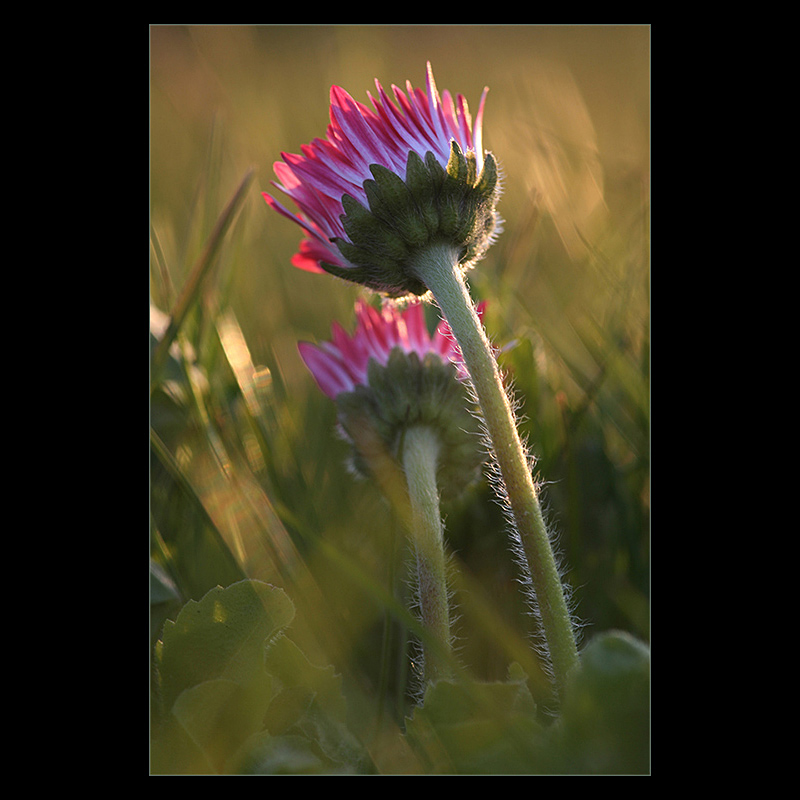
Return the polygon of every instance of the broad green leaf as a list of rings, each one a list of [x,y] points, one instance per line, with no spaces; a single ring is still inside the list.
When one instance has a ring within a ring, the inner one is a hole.
[[[268,680],[264,664],[265,645],[287,627],[294,617],[294,606],[283,590],[258,581],[244,580],[224,588],[218,587],[210,591],[199,601],[190,601],[181,610],[175,622],[166,621],[157,651],[157,663],[163,707],[168,710],[183,691],[206,681],[224,679],[248,686]]]
[[[274,682],[276,693],[265,718],[267,728],[274,734],[300,734],[315,744],[327,763],[355,769],[362,760],[361,748],[347,727],[347,710],[340,677],[331,665],[323,668],[312,664],[301,650],[287,637],[281,637],[267,649],[266,668]]]
[[[522,676],[515,674],[509,682],[484,683],[467,681],[434,683],[428,687],[422,706],[416,709],[406,728],[409,740],[427,764],[430,773],[471,774],[529,774],[537,771],[537,753],[541,745],[543,732],[536,718],[536,707]]]
[[[169,714],[153,752],[159,771],[218,773],[242,771],[264,773],[355,773],[362,761],[361,748],[347,727],[345,701],[341,688],[341,679],[331,667],[316,667],[283,633],[294,617],[294,606],[282,590],[257,581],[247,580],[209,591],[200,601],[189,601],[174,622],[168,620],[157,648],[157,669],[164,708]]]
[[[565,692],[561,723],[553,742],[556,758],[553,766],[563,772],[586,774],[649,774],[650,684],[650,654],[647,646],[627,633],[611,631],[597,635],[581,653],[581,666]]]
[[[194,744],[203,755],[215,772],[224,772],[229,759],[248,738],[262,729],[263,718],[269,697],[267,685],[246,687],[224,678],[201,683],[182,692],[172,707],[172,714]]]

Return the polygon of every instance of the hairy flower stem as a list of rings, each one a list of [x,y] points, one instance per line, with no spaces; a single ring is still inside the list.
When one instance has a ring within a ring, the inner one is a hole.
[[[568,675],[579,663],[576,641],[563,589],[525,451],[520,439],[513,411],[482,324],[476,313],[454,250],[448,246],[432,246],[421,252],[414,265],[416,274],[430,290],[458,342],[476,394],[504,484],[514,521],[528,564],[553,668],[557,692],[561,693]]]
[[[435,432],[426,426],[414,426],[405,431],[402,458],[408,487],[411,510],[411,532],[417,568],[417,590],[422,624],[433,639],[429,647],[423,644],[424,682],[451,675],[446,659],[450,652],[450,620],[443,536],[436,476],[440,444]]]

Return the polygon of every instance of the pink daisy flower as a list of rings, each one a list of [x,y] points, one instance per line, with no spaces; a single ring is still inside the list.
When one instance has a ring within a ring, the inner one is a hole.
[[[346,258],[336,242],[353,247],[353,228],[344,224],[342,217],[348,217],[342,198],[346,195],[371,212],[377,213],[367,185],[379,193],[387,187],[380,183],[378,170],[387,170],[412,187],[420,183],[410,180],[409,155],[417,156],[424,180],[434,187],[451,162],[452,180],[485,200],[494,199],[497,180],[496,163],[482,147],[482,124],[487,88],[483,92],[474,125],[464,96],[438,91],[428,62],[425,92],[407,82],[407,93],[392,85],[393,100],[376,79],[377,98],[368,93],[372,108],[353,99],[345,90],[335,85],[330,92],[330,120],[326,139],[317,138],[301,148],[302,154],[281,153],[283,160],[273,164],[279,182],[272,182],[298,206],[295,214],[265,191],[262,196],[273,209],[301,226],[306,235],[292,261],[296,267],[313,272],[330,272],[381,290],[385,281],[362,278],[358,270],[364,266],[349,250]],[[483,212],[479,226],[474,223],[475,209],[471,206],[463,226],[469,234],[459,233],[457,245],[472,258],[484,251],[497,224],[492,210]],[[436,215],[441,210],[436,206],[427,219],[427,237],[441,237]],[[453,190],[443,201],[445,214],[451,210]],[[398,234],[402,242],[405,233],[401,222],[389,235]],[[369,264],[379,260],[373,251],[363,259]],[[386,258],[396,258],[397,249],[386,248]],[[401,295],[390,282],[386,289],[390,294]],[[392,215],[387,230],[403,216]],[[414,218],[415,234],[423,222]]]
[[[349,392],[359,385],[366,386],[369,361],[374,358],[380,365],[385,366],[393,349],[397,346],[407,353],[415,352],[422,361],[428,352],[438,355],[443,362],[450,361],[457,367],[459,379],[465,380],[467,376],[458,346],[445,321],[440,322],[432,337],[428,333],[422,304],[412,304],[402,311],[393,304],[387,304],[379,311],[361,299],[356,304],[356,328],[351,337],[336,321],[332,327],[332,340],[316,345],[305,341],[298,344],[300,355],[320,388],[329,397],[334,400],[341,392]],[[483,316],[485,307],[485,301],[477,307],[478,315]]]

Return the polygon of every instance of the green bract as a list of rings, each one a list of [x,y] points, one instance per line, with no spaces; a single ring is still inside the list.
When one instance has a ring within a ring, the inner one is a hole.
[[[341,427],[353,443],[352,465],[358,473],[365,477],[373,476],[379,460],[387,455],[396,462],[400,461],[404,434],[411,426],[428,426],[441,443],[438,479],[443,498],[456,497],[479,478],[483,457],[477,421],[468,409],[469,401],[466,387],[457,377],[456,367],[449,361],[445,362],[436,353],[429,353],[421,360],[416,352],[408,353],[397,347],[392,350],[385,366],[372,359],[368,369],[368,385],[357,385],[353,391],[340,393],[336,399]]]
[[[430,151],[424,160],[413,150],[408,155],[405,181],[392,170],[377,164],[369,166],[374,179],[363,182],[368,208],[346,193],[342,198],[343,214],[340,218],[348,238],[336,237],[333,241],[350,266],[344,267],[326,262],[322,265],[326,271],[393,297],[427,294],[428,288],[413,269],[414,253],[431,245],[443,244],[454,248],[462,269],[467,269],[483,256],[498,230],[499,220],[496,210],[499,188],[497,163],[491,153],[486,153],[481,174],[477,174],[475,153],[471,151],[464,153],[456,142],[452,140],[450,157],[446,168],[442,167]]]

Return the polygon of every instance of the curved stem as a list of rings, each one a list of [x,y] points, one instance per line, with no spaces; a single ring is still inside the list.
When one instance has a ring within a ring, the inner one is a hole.
[[[402,459],[408,485],[411,508],[412,534],[417,570],[417,587],[422,623],[432,636],[435,647],[424,647],[424,681],[446,677],[450,674],[446,661],[438,656],[450,653],[450,620],[443,536],[436,476],[440,444],[436,433],[427,427],[416,426],[408,429],[404,437]]]
[[[558,691],[562,690],[568,674],[578,665],[578,655],[572,624],[560,578],[525,451],[519,436],[513,411],[482,324],[477,315],[454,250],[446,245],[427,249],[418,256],[415,266],[416,274],[429,288],[459,345],[476,394],[504,483],[514,521],[527,559],[544,629]]]

